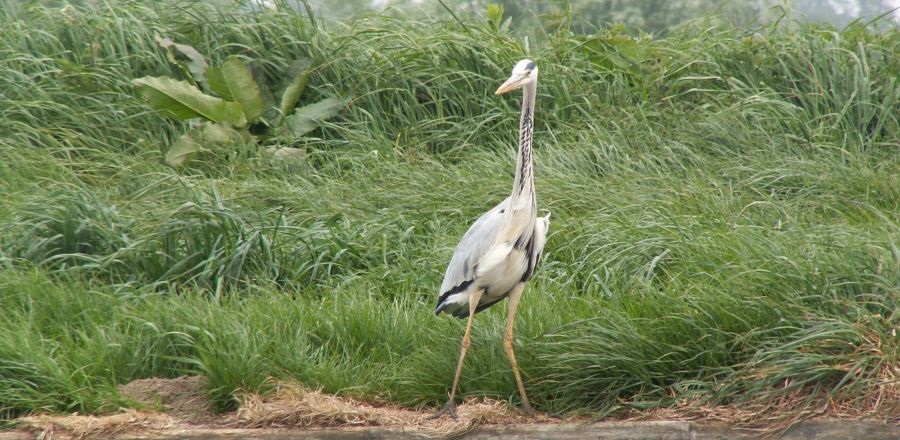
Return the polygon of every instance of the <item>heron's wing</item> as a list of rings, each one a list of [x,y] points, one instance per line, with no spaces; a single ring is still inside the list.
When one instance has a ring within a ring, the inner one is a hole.
[[[478,262],[490,249],[501,230],[505,216],[504,214],[510,199],[507,198],[476,220],[468,230],[456,248],[446,271],[440,290],[440,295],[437,308],[439,312],[442,304],[450,295],[462,292],[471,285],[475,277],[475,267]]]

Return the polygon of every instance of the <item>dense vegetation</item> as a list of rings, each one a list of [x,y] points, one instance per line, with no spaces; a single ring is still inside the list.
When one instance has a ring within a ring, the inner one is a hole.
[[[505,27],[496,10],[484,17],[421,21],[406,17],[370,16],[346,23],[323,22],[287,11],[250,14],[129,2],[90,10],[2,7],[0,21],[0,419],[37,411],[110,411],[125,405],[114,386],[138,378],[199,373],[209,377],[210,395],[223,410],[234,406],[239,391],[266,392],[275,380],[291,380],[332,392],[417,406],[442,404],[454,369],[463,322],[431,315],[437,287],[454,246],[472,220],[505,196],[510,186],[519,100],[492,94],[518,58],[533,57],[541,68],[535,139],[538,205],[554,213],[545,258],[521,305],[517,327],[519,361],[533,402],[541,411],[587,411],[602,415],[657,408],[691,411],[714,407],[735,408],[745,422],[833,413],[900,416],[898,289],[900,285],[900,156],[898,150],[900,31],[874,31],[859,23],[843,30],[782,22],[760,29],[736,29],[709,19],[672,29],[664,39],[636,38],[616,26],[588,35],[572,33],[564,15],[545,23],[538,38],[525,39]],[[171,73],[156,35],[194,46],[217,66],[233,54],[252,64],[267,83],[277,85],[294,59],[311,57],[316,66],[303,102],[346,96],[352,104],[323,127],[289,145],[247,142],[208,152],[178,171],[163,164],[167,147],[189,127],[151,111],[134,92],[133,78]],[[499,307],[478,315],[461,393],[518,399],[500,342],[505,310]],[[303,153],[272,158],[269,147],[296,147]]]

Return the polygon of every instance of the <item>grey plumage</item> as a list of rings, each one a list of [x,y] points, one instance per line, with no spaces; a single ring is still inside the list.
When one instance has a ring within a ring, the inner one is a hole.
[[[459,318],[468,318],[459,359],[447,405],[435,417],[447,413],[455,417],[455,396],[466,352],[469,346],[474,315],[505,298],[509,298],[509,313],[503,342],[522,400],[524,411],[532,413],[517,366],[512,341],[515,311],[526,282],[531,278],[542,254],[549,226],[549,215],[537,219],[537,206],[533,175],[532,136],[538,69],[532,60],[522,60],[514,67],[511,77],[496,90],[498,95],[521,88],[523,92],[516,171],[511,195],[476,220],[460,241],[446,270],[435,311],[437,315],[443,311]]]
[[[459,318],[466,318],[469,312],[468,296],[472,289],[483,288],[485,291],[476,309],[476,313],[505,298],[516,282],[526,282],[531,276],[539,261],[546,239],[546,235],[549,224],[549,215],[536,219],[530,231],[526,230],[510,243],[494,243],[503,228],[510,197],[508,197],[475,221],[460,241],[447,268],[440,290],[441,294],[439,298],[435,313],[445,312]],[[494,267],[494,270],[504,270],[503,275],[488,277],[479,263],[492,247],[498,247],[497,251],[508,255],[506,267]],[[490,284],[485,281],[502,278],[502,282]]]

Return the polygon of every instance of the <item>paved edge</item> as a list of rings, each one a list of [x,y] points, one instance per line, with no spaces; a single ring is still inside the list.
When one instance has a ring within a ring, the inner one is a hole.
[[[577,440],[585,439],[608,440],[738,440],[763,438],[764,434],[717,424],[673,421],[650,421],[646,422],[606,422],[586,424],[562,424],[495,427],[488,426],[480,427],[458,438],[469,440],[484,440],[501,438],[505,440]],[[106,437],[124,440],[157,440],[194,439],[229,440],[237,439],[276,440],[375,440],[380,439],[415,440],[430,438],[419,432],[373,427],[360,428],[318,429],[198,429],[194,430],[176,429],[156,433],[134,434]],[[778,438],[785,440],[900,440],[900,424],[883,420],[875,421],[855,421],[828,420],[804,422],[796,425]],[[0,431],[0,440],[32,440],[37,438],[37,434],[22,430],[10,431]],[[61,440],[69,437],[57,434],[52,437]]]

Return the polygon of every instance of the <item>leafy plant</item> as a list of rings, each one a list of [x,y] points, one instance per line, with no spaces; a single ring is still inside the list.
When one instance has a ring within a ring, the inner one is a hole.
[[[180,80],[167,76],[137,78],[131,82],[149,106],[167,116],[181,120],[204,120],[199,124],[194,126],[171,145],[166,155],[166,163],[174,167],[185,166],[193,156],[213,146],[220,148],[256,141],[251,132],[267,140],[289,143],[321,126],[323,121],[336,115],[349,101],[345,98],[330,98],[295,109],[315,67],[310,59],[301,59],[294,62],[288,70],[288,79],[276,104],[272,98],[264,83],[255,77],[249,66],[235,56],[230,57],[219,67],[210,67],[202,54],[191,46],[177,43],[168,38],[158,38],[157,43],[164,49],[173,70],[186,79]]]

